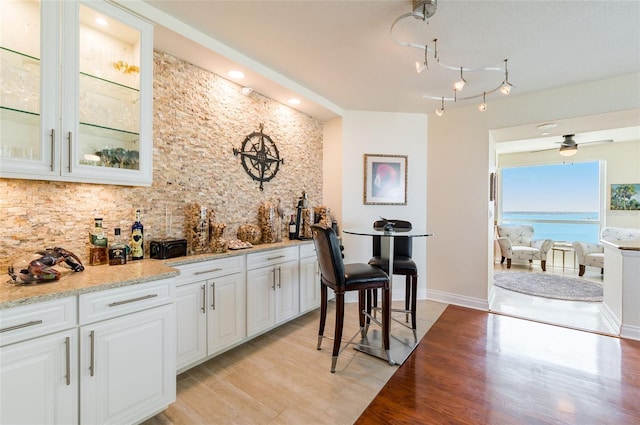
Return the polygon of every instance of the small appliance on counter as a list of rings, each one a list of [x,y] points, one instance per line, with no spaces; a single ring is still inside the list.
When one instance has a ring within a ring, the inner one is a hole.
[[[187,243],[186,239],[162,239],[160,240],[150,241],[150,257],[153,259],[168,259],[187,255]]]

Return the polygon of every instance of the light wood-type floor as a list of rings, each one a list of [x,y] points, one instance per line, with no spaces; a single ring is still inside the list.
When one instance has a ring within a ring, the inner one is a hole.
[[[488,424],[505,425],[528,424],[632,425],[640,423],[640,341],[627,340],[449,305],[407,361],[394,375],[360,417],[356,424]]]
[[[324,339],[322,351],[316,350],[319,312],[314,311],[181,374],[177,378],[177,400],[165,411],[146,421],[145,425],[263,424],[352,424],[398,368],[381,360],[347,347],[339,356],[336,373],[330,373],[332,340]],[[446,308],[446,304],[419,300],[417,318],[418,336],[419,340]],[[346,304],[344,335],[348,340],[358,329],[357,304]],[[325,335],[332,335],[335,315],[334,303],[330,301]],[[394,334],[412,338],[411,331],[396,323],[392,327]]]
[[[494,312],[541,322],[610,335],[618,335],[619,331],[606,318],[601,311],[602,303],[596,302],[585,302],[561,300],[531,296],[493,286],[490,293],[490,310]],[[577,270],[569,266],[562,269],[560,261],[556,263],[555,267],[548,263],[546,272],[542,272],[538,262],[534,262],[533,266],[522,264],[513,264],[510,270],[516,272],[528,272],[554,274],[603,284],[603,276],[598,268],[588,267],[584,276],[579,278]],[[504,264],[495,263],[494,272],[509,271]]]

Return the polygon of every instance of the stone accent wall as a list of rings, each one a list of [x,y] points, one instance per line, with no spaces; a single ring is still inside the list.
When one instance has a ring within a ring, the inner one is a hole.
[[[125,238],[129,237],[136,208],[141,208],[146,240],[166,235],[175,238],[184,238],[184,210],[186,204],[195,202],[213,209],[218,222],[226,223],[225,238],[235,238],[238,226],[245,223],[258,224],[258,209],[261,202],[280,200],[286,217],[294,213],[297,199],[303,190],[307,192],[310,205],[322,205],[322,122],[254,92],[248,96],[242,95],[240,86],[221,77],[164,53],[154,52],[154,122],[153,183],[151,187],[133,187],[9,179],[0,179],[0,266],[3,274],[12,258],[53,246],[61,246],[77,254],[84,262],[88,262],[88,232],[93,226],[93,216],[102,216],[109,235],[113,236],[113,228],[121,226]],[[233,155],[233,148],[239,149],[246,136],[259,129],[260,124],[275,143],[284,162],[273,180],[264,183],[264,191],[243,169],[240,158]],[[167,216],[171,217],[172,226],[169,233],[166,228]],[[144,246],[148,256],[148,244]]]

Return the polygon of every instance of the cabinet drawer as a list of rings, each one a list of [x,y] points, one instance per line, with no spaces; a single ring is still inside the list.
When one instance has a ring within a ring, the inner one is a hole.
[[[180,274],[176,279],[176,284],[178,285],[190,283],[195,281],[199,281],[242,272],[244,268],[244,255],[238,255],[220,259],[205,261],[186,265],[174,266],[180,270]]]
[[[79,295],[79,320],[80,324],[84,324],[107,319],[126,314],[173,302],[174,297],[172,279],[164,279],[153,282],[134,285],[121,288],[112,289],[86,294]]]
[[[247,257],[247,269],[253,269],[298,259],[298,248],[294,246],[294,247],[283,248],[248,254]]]
[[[76,296],[61,299],[37,303],[8,309],[4,310],[0,310],[0,346],[17,342],[71,328],[77,325],[77,307]]]
[[[300,258],[311,257],[316,257],[316,253],[315,244],[313,243],[310,243],[306,244],[300,245]]]

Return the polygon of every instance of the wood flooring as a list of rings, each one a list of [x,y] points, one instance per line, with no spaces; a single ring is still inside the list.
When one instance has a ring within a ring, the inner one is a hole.
[[[353,423],[398,368],[384,361],[348,347],[340,354],[335,374],[330,373],[332,340],[324,340],[322,350],[316,350],[319,318],[319,311],[316,310],[183,373],[177,377],[177,401],[171,404],[168,409],[146,421],[145,425],[272,424],[319,424],[348,425]],[[417,326],[420,339],[446,308],[446,304],[423,300],[418,302]],[[348,339],[358,331],[357,303],[347,303],[345,307],[344,339]],[[325,335],[332,335],[334,327],[335,303],[329,302]],[[411,331],[396,323],[392,327],[395,334],[407,338],[413,338]]]
[[[588,425],[611,424],[640,424],[640,341],[626,340],[453,306],[449,306],[432,327],[408,360],[399,369],[375,398],[355,424],[575,424]]]
[[[323,350],[316,350],[318,312],[313,312],[179,375],[177,401],[163,412],[146,421],[144,425],[213,424],[497,424],[548,424],[611,425],[640,424],[640,342],[621,339],[427,301],[418,301],[419,336],[429,330],[408,360],[400,368],[349,348],[340,354],[335,375],[330,373],[331,341],[324,341]],[[355,304],[348,304],[345,320],[345,335],[351,336],[357,328]],[[326,329],[333,329],[331,302]]]

